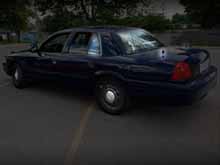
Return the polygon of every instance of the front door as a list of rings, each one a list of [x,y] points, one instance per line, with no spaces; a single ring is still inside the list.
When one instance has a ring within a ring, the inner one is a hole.
[[[40,56],[36,57],[35,60],[32,61],[32,66],[33,70],[37,73],[34,75],[44,78],[55,78],[56,72],[56,60],[54,60],[54,56],[61,56],[63,52],[62,52],[64,47],[66,43],[70,33],[62,33],[51,37],[45,42],[42,45],[39,50],[40,52]]]

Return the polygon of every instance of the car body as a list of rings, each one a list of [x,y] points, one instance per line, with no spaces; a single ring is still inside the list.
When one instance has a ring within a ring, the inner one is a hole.
[[[151,96],[180,97],[191,100],[199,99],[206,95],[210,89],[216,85],[217,81],[217,68],[211,65],[211,60],[209,52],[203,49],[183,48],[178,48],[166,47],[151,34],[143,29],[127,27],[89,27],[69,29],[57,32],[49,37],[40,47],[36,47],[25,51],[17,52],[5,57],[7,61],[3,65],[5,72],[13,78],[14,85],[19,88],[24,87],[27,81],[36,79],[63,80],[70,82],[80,82],[94,85],[98,104],[107,112],[113,114],[118,114],[128,107],[129,100],[130,96]]]

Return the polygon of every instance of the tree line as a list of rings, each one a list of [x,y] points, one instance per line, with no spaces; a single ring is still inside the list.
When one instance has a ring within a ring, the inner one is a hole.
[[[92,25],[115,25],[138,26],[152,30],[158,30],[169,29],[171,22],[162,15],[152,15],[148,12],[155,0],[58,0],[54,1],[46,0],[9,0],[5,1],[0,1],[0,29],[6,29],[17,33],[18,37],[21,31],[27,30],[30,22],[30,17],[34,18],[34,20],[38,20],[42,31],[53,32],[60,29],[77,26]],[[219,25],[220,7],[220,0],[215,0],[203,1],[180,0],[180,3],[185,6],[185,11],[190,20],[201,25],[204,28],[211,28]]]

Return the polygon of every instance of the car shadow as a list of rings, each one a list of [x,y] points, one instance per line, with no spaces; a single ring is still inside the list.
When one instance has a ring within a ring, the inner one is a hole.
[[[69,84],[67,85],[63,83],[57,82],[48,82],[42,81],[44,82],[31,83],[28,88],[32,89],[30,90],[35,90],[43,94],[48,94],[51,96],[57,96],[63,99],[73,100],[83,102],[81,103],[85,103],[93,101],[93,94],[91,89],[86,89],[77,85],[74,85],[74,83],[71,87]]]
[[[131,116],[137,119],[143,120],[148,119],[152,120],[153,121],[162,121],[163,124],[165,124],[164,127],[169,126],[175,123],[176,127],[181,126],[182,126],[187,123],[189,123],[196,118],[200,112],[202,105],[205,104],[205,101],[198,101],[194,102],[191,104],[187,104],[183,101],[179,100],[180,101],[169,98],[136,98],[135,100],[134,98],[132,105],[130,109],[126,114],[125,112],[125,116]]]
[[[169,98],[156,97],[152,98],[148,97],[135,97],[137,98],[132,98],[132,101],[131,106],[129,111],[124,114],[125,116],[128,115],[140,114],[141,116],[144,112],[147,115],[157,115],[161,114],[168,115],[180,113],[189,113],[198,109],[192,107],[198,106],[200,104],[199,100],[191,105],[183,100],[183,101],[177,99]],[[41,83],[36,83],[31,85],[31,88],[37,89],[39,91],[43,93],[47,93],[50,92],[50,94],[58,95],[61,97],[65,97],[69,99],[72,98],[85,102],[95,102],[94,91],[91,87],[85,88],[84,86],[80,86],[77,84],[69,85],[63,83],[57,82],[39,82]],[[97,106],[96,107],[99,109]]]

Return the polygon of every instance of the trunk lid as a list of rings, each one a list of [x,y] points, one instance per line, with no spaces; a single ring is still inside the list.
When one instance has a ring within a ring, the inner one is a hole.
[[[146,72],[149,76],[150,71],[154,76],[150,79],[153,80],[170,80],[172,74],[175,67],[178,62],[184,62],[188,63],[192,72],[192,79],[196,78],[198,76],[203,72],[207,71],[210,65],[210,57],[209,53],[205,50],[201,49],[191,49],[193,48],[188,49],[180,48],[166,47],[162,47],[162,48],[146,52],[133,55],[129,56],[129,57],[133,59],[137,65],[132,65],[131,68],[132,71],[138,73],[139,71]],[[146,66],[146,69],[142,69],[145,68]]]

